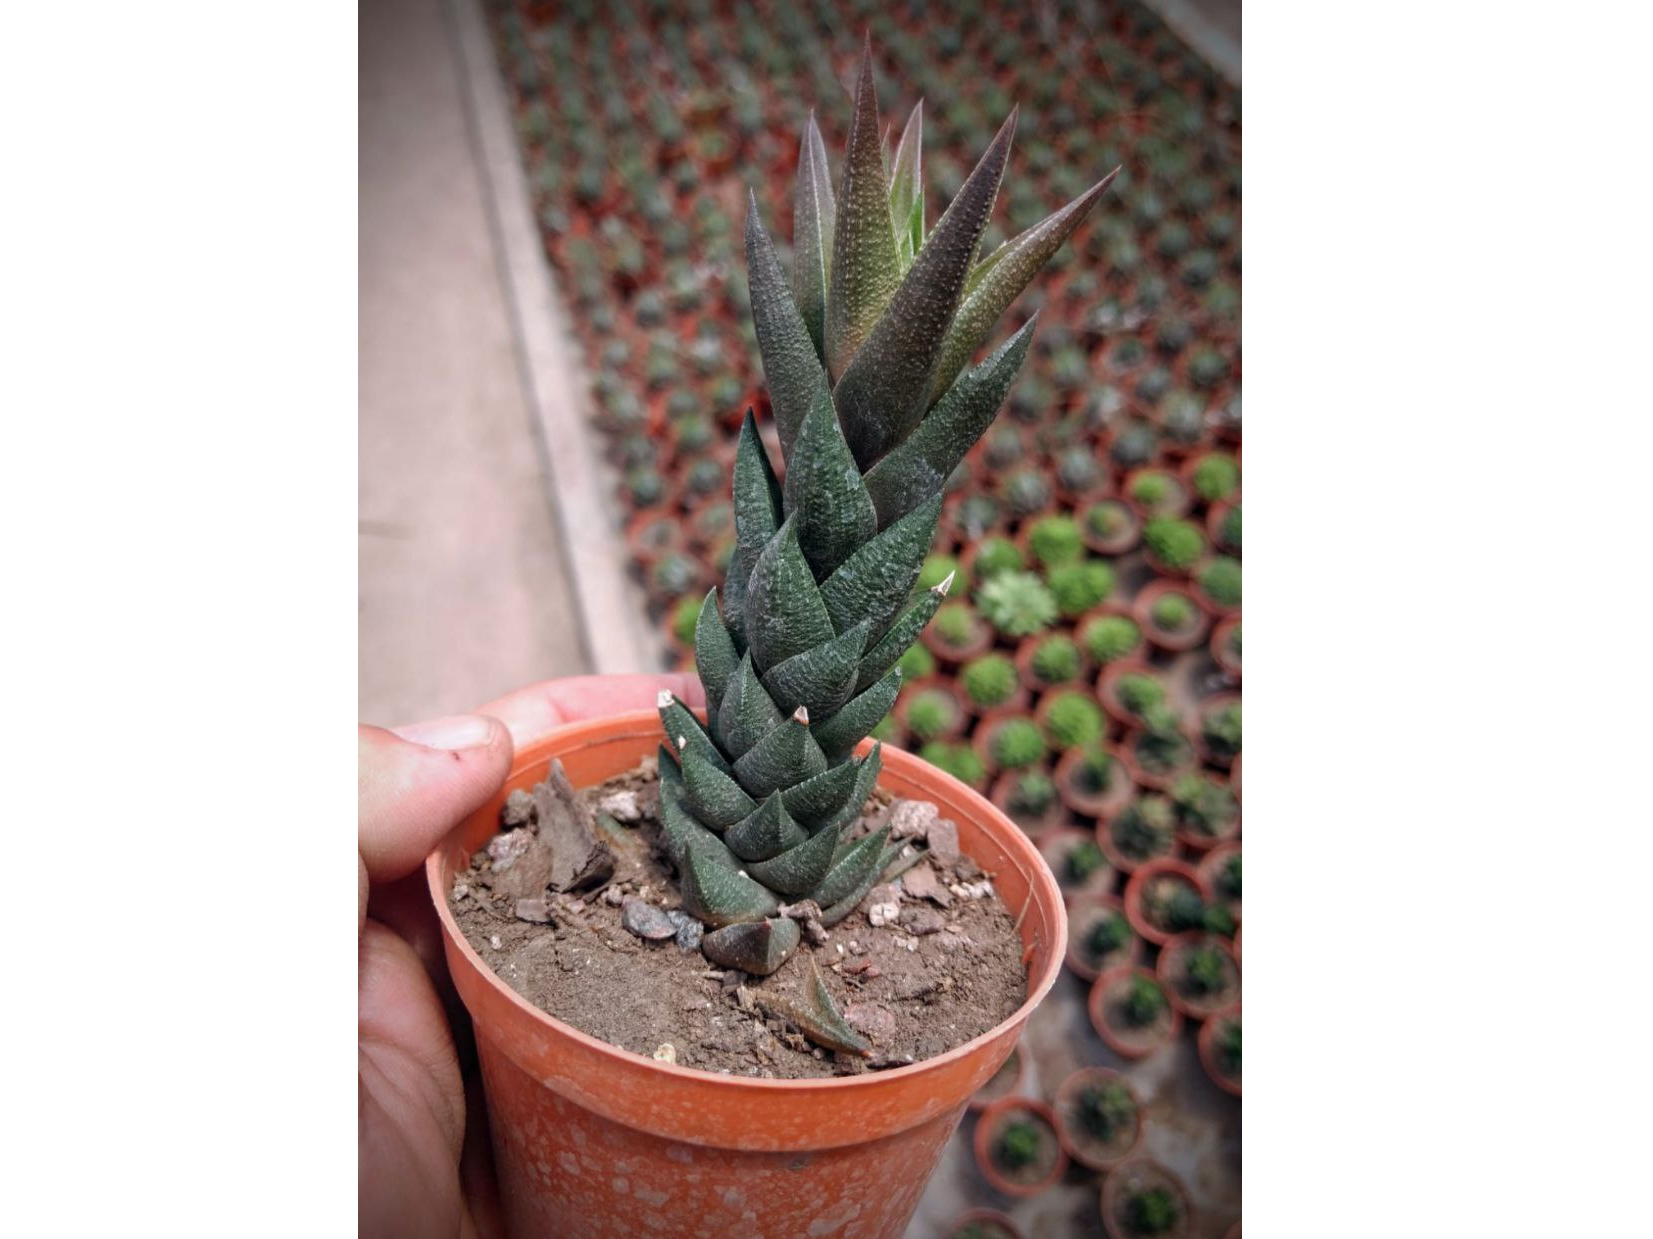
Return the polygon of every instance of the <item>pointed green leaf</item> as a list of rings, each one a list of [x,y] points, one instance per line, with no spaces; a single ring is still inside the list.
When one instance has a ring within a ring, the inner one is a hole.
[[[776,706],[754,670],[751,650],[743,657],[730,681],[719,709],[718,728],[723,747],[729,754],[737,759],[755,745],[786,717],[784,713]]]
[[[941,506],[941,497],[936,495],[888,527],[850,556],[821,586],[818,593],[834,630],[844,631],[865,619],[870,622],[872,636],[879,637],[909,594],[930,545]]]
[[[882,677],[887,670],[895,664],[918,637],[950,591],[955,574],[950,573],[944,580],[921,596],[900,615],[874,647],[863,656],[859,668],[855,691],[862,691]]]
[[[873,886],[877,883],[890,861],[900,850],[901,844],[893,844],[884,849],[865,870],[854,887],[838,902],[823,908],[821,920],[824,927],[831,927],[838,924],[857,908]]]
[[[872,753],[866,758],[833,766],[819,775],[786,789],[782,793],[784,804],[793,817],[807,828],[817,830],[837,822],[838,817],[854,796],[857,786],[864,779],[867,766],[872,765],[871,780],[875,780],[880,763],[881,746],[875,744]],[[855,804],[856,809],[866,800],[863,794]],[[869,794],[873,783],[868,780],[866,789]]]
[[[857,774],[850,795],[836,813],[831,817],[823,828],[840,832],[858,817],[871,794],[881,770],[882,742],[875,742],[867,757],[854,764]]]
[[[810,976],[806,984],[802,1001],[796,1001],[779,992],[760,988],[753,996],[763,1010],[791,1021],[812,1041],[827,1049],[869,1058],[872,1052],[872,1044],[854,1030],[842,1016],[826,988],[812,953],[806,956]]]
[[[695,818],[686,801],[686,789],[676,761],[669,755],[665,746],[660,746],[659,767],[660,821],[664,851],[681,873],[684,868],[688,850],[699,849],[708,863],[722,864],[730,868],[738,868],[738,861],[717,836]]]
[[[904,441],[894,447],[865,474],[864,483],[874,502],[881,528],[888,525],[932,496],[941,494],[948,477],[993,421],[1025,358],[1038,317],[1037,313],[986,360],[957,381]]]
[[[882,868],[879,862],[891,828],[887,826],[856,841],[833,866],[820,884],[809,895],[824,909],[839,903],[855,891],[869,871],[875,874]]]
[[[748,816],[729,828],[724,835],[724,841],[730,850],[744,861],[769,859],[803,842],[810,836],[786,811],[781,796],[771,793]]]
[[[837,206],[825,329],[825,348],[829,371],[834,378],[844,372],[890,301],[899,282],[894,233],[890,218],[869,39],[865,45],[857,79],[855,101]]]
[[[770,976],[789,959],[801,942],[801,934],[796,921],[789,918],[771,918],[766,920],[729,925],[705,935],[700,946],[707,959],[716,964],[758,976]]]
[[[782,711],[791,711],[802,705],[813,715],[826,716],[837,710],[851,695],[868,633],[868,625],[860,624],[828,642],[794,656],[775,666],[762,679],[771,697]]]
[[[745,606],[745,626],[751,651],[759,670],[766,670],[787,659],[830,640],[838,630],[831,619],[798,541],[795,517],[787,518],[756,560],[749,582]]]
[[[724,772],[695,752],[685,752],[681,758],[681,775],[686,802],[699,822],[715,832],[724,830],[750,814],[757,806],[730,774]]]
[[[990,217],[1014,134],[1018,114],[1013,110],[925,243],[881,317],[834,387],[833,396],[845,434],[861,468],[868,468],[916,427],[928,406],[932,380],[983,231]]]
[[[853,749],[888,713],[898,695],[902,677],[902,670],[897,665],[875,684],[855,697],[838,712],[815,728],[815,739],[830,761],[835,763],[844,759]],[[736,762],[736,775],[740,777],[740,763]]]
[[[700,848],[690,848],[685,852],[679,885],[684,909],[710,927],[718,927],[741,922],[762,920],[775,912],[779,905],[775,896],[760,884],[736,870],[711,862]]]
[[[915,105],[905,126],[896,151],[889,191],[889,203],[892,225],[896,232],[898,253],[904,267],[909,266],[923,244],[923,195],[922,160],[923,100]]]
[[[755,798],[764,797],[819,774],[827,768],[828,763],[810,728],[807,711],[801,708],[791,718],[771,731],[735,763],[735,774],[744,789]]]
[[[932,396],[943,393],[973,356],[1000,316],[1086,216],[1119,172],[1117,168],[1085,193],[998,249],[974,271],[943,345],[932,388]]]
[[[739,661],[739,655],[719,609],[719,591],[714,585],[704,600],[697,620],[694,637],[695,665],[707,699],[709,716],[715,715],[729,679]]]
[[[736,536],[736,544],[726,576],[724,622],[738,649],[745,646],[745,603],[750,575],[763,549],[773,537],[782,519],[782,501],[781,488],[757,431],[753,410],[749,406],[738,437],[733,482],[733,502]]]
[[[834,855],[837,831],[821,831],[810,838],[770,859],[748,865],[749,874],[770,889],[784,895],[801,896],[818,885],[828,873]]]
[[[754,325],[784,460],[792,461],[793,443],[817,393],[826,391],[826,376],[805,322],[798,309],[761,218],[755,196],[750,189],[744,236]]]
[[[813,401],[789,456],[783,492],[786,513],[795,519],[799,543],[816,579],[824,579],[857,548],[877,533],[877,514],[837,420],[824,380],[816,387]]]
[[[812,109],[800,147],[799,165],[794,198],[794,220],[793,231],[795,304],[811,336],[818,359],[824,364],[824,325],[826,301],[831,269],[836,210],[824,144]]]
[[[714,765],[727,772],[732,769],[697,717],[667,689],[659,694],[658,709],[670,748],[675,755],[691,749]]]

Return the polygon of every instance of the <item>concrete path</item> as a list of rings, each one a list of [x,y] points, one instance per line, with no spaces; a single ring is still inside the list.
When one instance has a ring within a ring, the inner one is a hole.
[[[452,19],[443,0],[362,0],[360,8],[359,329],[359,714],[363,720],[390,724],[468,708],[524,682],[589,670],[532,405],[524,390],[513,323],[491,225],[488,186],[477,160]]]

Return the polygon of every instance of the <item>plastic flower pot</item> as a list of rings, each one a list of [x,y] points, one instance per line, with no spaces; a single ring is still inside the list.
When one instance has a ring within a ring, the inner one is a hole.
[[[982,1175],[996,1191],[1011,1197],[1030,1197],[1046,1190],[1059,1181],[1066,1168],[1068,1159],[1058,1136],[1054,1112],[1044,1102],[1022,1097],[1007,1097],[988,1106],[979,1116],[973,1140],[973,1149],[977,1166]],[[1029,1122],[1048,1135],[1048,1146],[1041,1148],[1038,1160],[1030,1166],[1014,1169],[1004,1166],[998,1152],[999,1142],[1006,1128],[1017,1121]]]
[[[1211,626],[1211,616],[1198,592],[1179,581],[1156,580],[1143,587],[1132,604],[1131,615],[1151,645],[1164,651],[1178,653],[1193,649],[1203,644]],[[1190,603],[1191,615],[1186,627],[1179,629],[1164,628],[1155,620],[1154,609],[1159,600],[1169,594],[1180,594]]]
[[[1170,1227],[1153,1232],[1153,1239],[1186,1239],[1191,1234],[1193,1213],[1187,1191],[1177,1176],[1158,1162],[1146,1157],[1134,1157],[1114,1166],[1103,1181],[1100,1197],[1103,1226],[1110,1239],[1146,1239],[1145,1232],[1131,1225],[1130,1201],[1141,1192],[1162,1189],[1174,1199],[1175,1218]]]
[[[1156,974],[1173,1006],[1191,1019],[1203,1020],[1237,1002],[1240,994],[1240,968],[1229,944],[1215,934],[1185,933],[1175,937],[1164,945],[1156,963]],[[1210,993],[1201,993],[1191,985],[1186,965],[1191,952],[1202,947],[1218,952],[1224,960],[1225,974],[1221,989]]]
[[[1038,767],[1032,767],[1024,771],[1007,771],[996,777],[989,789],[989,798],[996,808],[1009,817],[1027,834],[1036,840],[1044,838],[1049,832],[1061,828],[1067,820],[1068,809],[1059,794],[1052,796],[1050,804],[1036,817],[1019,811],[1014,801],[1018,780],[1025,774],[1044,772]]]
[[[1135,979],[1145,978],[1158,983],[1152,972],[1140,966],[1126,965],[1101,973],[1093,984],[1087,1000],[1087,1010],[1093,1027],[1108,1048],[1121,1057],[1132,1060],[1146,1058],[1174,1042],[1181,1030],[1184,1017],[1169,1001],[1163,1007],[1161,1013],[1151,1024],[1135,1027],[1123,1018],[1122,1007],[1124,999]]]
[[[1127,917],[1138,934],[1151,943],[1162,946],[1183,930],[1165,925],[1157,912],[1163,888],[1177,884],[1185,885],[1195,891],[1204,901],[1209,901],[1211,892],[1195,869],[1180,860],[1160,857],[1138,867],[1127,882],[1124,895],[1124,905]]]
[[[1068,900],[1108,893],[1115,883],[1115,871],[1098,845],[1092,831],[1074,828],[1055,830],[1038,841],[1039,850]],[[1083,877],[1076,876],[1068,865],[1073,853],[1086,845],[1095,848],[1096,867]]]
[[[1204,719],[1229,706],[1241,703],[1241,694],[1229,692],[1216,694],[1201,700],[1197,707],[1197,720],[1193,729],[1195,742],[1203,759],[1210,764],[1222,768],[1233,768],[1237,766],[1238,753],[1225,753],[1215,751],[1204,736]],[[1231,788],[1238,795],[1238,777],[1230,777]]]
[[[1071,1160],[1090,1169],[1105,1170],[1130,1156],[1140,1143],[1143,1132],[1142,1104],[1126,1078],[1116,1071],[1106,1068],[1080,1068],[1068,1076],[1058,1089],[1053,1104],[1059,1138]],[[1087,1127],[1083,1117],[1081,1098],[1087,1090],[1115,1085],[1123,1087],[1130,1096],[1135,1112],[1129,1125],[1105,1140]]]
[[[1241,627],[1241,616],[1238,611],[1222,619],[1212,632],[1209,647],[1212,658],[1227,676],[1236,682],[1241,679],[1241,658],[1231,647],[1233,634]]]
[[[1120,496],[1144,519],[1155,516],[1183,516],[1191,509],[1193,501],[1193,492],[1191,487],[1175,474],[1157,465],[1152,465],[1129,471],[1120,488]],[[1164,474],[1169,485],[1167,497],[1151,507],[1138,500],[1135,495],[1135,484],[1143,475]]]
[[[988,1209],[974,1209],[961,1214],[952,1220],[942,1234],[942,1239],[1025,1239],[1025,1234],[1010,1217],[996,1210]]]
[[[1066,914],[1058,886],[1029,840],[982,797],[918,758],[886,746],[880,785],[895,796],[929,800],[958,825],[961,849],[994,876],[996,889],[1018,921],[1028,968],[1027,999],[1008,1019],[962,1046],[914,1065],[845,1078],[790,1080],[728,1077],[644,1058],[585,1034],[529,1004],[489,969],[460,932],[447,901],[451,880],[495,832],[506,793],[539,783],[559,757],[575,787],[589,786],[629,770],[655,751],[662,731],[655,711],[636,711],[562,728],[517,752],[507,785],[429,858],[426,871],[453,980],[475,1029],[505,1219],[511,1235],[603,1239],[612,1236],[802,1235],[823,1224],[887,1239],[902,1235],[937,1160],[972,1096],[1002,1065],[1031,1013],[1055,982],[1066,940]]]
[[[1164,674],[1141,659],[1130,659],[1110,663],[1102,670],[1097,683],[1097,698],[1106,713],[1125,728],[1140,727],[1143,720],[1126,707],[1117,694],[1117,685],[1120,679],[1129,675],[1145,675],[1164,683]]]
[[[1085,771],[1089,755],[1085,746],[1068,749],[1058,760],[1053,777],[1061,800],[1072,812],[1094,817],[1102,821],[1109,820],[1135,796],[1135,789],[1123,753],[1116,746],[1108,745],[1100,750],[1113,758],[1106,789],[1091,790]]]
[[[1027,1059],[1018,1045],[1011,1053],[987,1082],[970,1097],[968,1107],[969,1111],[978,1113],[996,1102],[1019,1093],[1025,1083],[1027,1072]]]
[[[1220,844],[1209,851],[1200,861],[1196,871],[1209,890],[1213,900],[1225,906],[1237,924],[1241,921],[1241,897],[1224,892],[1222,876],[1230,860],[1241,854],[1241,845],[1237,840]]]
[[[1200,1029],[1196,1043],[1201,1064],[1212,1081],[1219,1089],[1236,1097],[1242,1096],[1241,1078],[1237,1075],[1230,1075],[1225,1069],[1219,1049],[1218,1039],[1231,1021],[1238,1022],[1241,1010],[1238,1004],[1207,1019]]]
[[[1152,765],[1145,759],[1142,746],[1152,742],[1156,734],[1144,729],[1133,729],[1122,738],[1120,748],[1132,778],[1140,787],[1162,792],[1170,791],[1179,778],[1198,766],[1202,751],[1189,736],[1186,728],[1180,725],[1167,732],[1158,734],[1162,743],[1165,736],[1173,734],[1183,742],[1175,751],[1180,755],[1173,765],[1161,769]]]
[[[1117,510],[1120,514],[1122,523],[1116,531],[1105,534],[1093,528],[1083,519],[1085,508],[1076,513],[1080,519],[1082,538],[1087,548],[1096,554],[1104,556],[1117,556],[1129,552],[1140,542],[1142,530],[1142,519],[1137,512],[1122,500],[1118,500]],[[1097,502],[1109,502],[1108,497]]]
[[[1116,830],[1123,830],[1128,821],[1126,815],[1136,797],[1133,782],[1133,799],[1107,819],[1099,822],[1095,832],[1098,844],[1116,870],[1128,876],[1134,873],[1140,866],[1171,855],[1177,849],[1174,831],[1167,832],[1162,845],[1152,854],[1145,856],[1127,853],[1115,836]],[[1127,764],[1126,769],[1128,775],[1130,768]]]
[[[1112,915],[1123,915],[1123,901],[1111,894],[1077,895],[1069,901],[1069,939],[1064,959],[1069,970],[1087,983],[1094,982],[1100,973],[1121,966],[1140,963],[1143,950],[1142,940],[1132,930],[1125,944],[1098,957],[1088,945],[1088,936],[1097,923]]]

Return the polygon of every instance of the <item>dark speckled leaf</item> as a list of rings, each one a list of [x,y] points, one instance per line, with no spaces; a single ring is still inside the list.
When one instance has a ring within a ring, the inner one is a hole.
[[[832,640],[777,664],[762,679],[771,697],[782,711],[790,712],[802,704],[814,717],[826,717],[843,705],[853,691],[869,628],[862,623]]]
[[[702,824],[715,831],[721,831],[741,820],[756,808],[756,803],[741,788],[736,780],[696,752],[685,752],[681,758],[681,776],[687,803]]]
[[[702,849],[691,847],[685,851],[679,884],[684,909],[706,925],[717,927],[735,923],[762,920],[775,912],[779,905],[778,898],[760,884],[736,870],[710,861]]]
[[[788,463],[783,491],[786,514],[795,519],[799,544],[817,581],[823,579],[877,531],[878,522],[873,503],[840,428],[823,380],[816,388],[813,403],[797,435]]]
[[[815,728],[815,739],[832,763],[840,762],[888,713],[898,695],[902,677],[899,666],[892,668],[875,684],[855,697],[838,712]],[[735,770],[739,778],[739,762]]]
[[[872,768],[871,779],[875,779],[880,762],[881,746],[875,744],[872,754],[860,761],[841,763],[816,776],[782,791],[783,800],[789,812],[806,828],[815,829],[835,823],[851,799],[869,764]],[[853,807],[858,808],[865,800],[864,793]],[[871,781],[865,790],[870,793]]]
[[[757,431],[752,409],[748,408],[738,437],[733,482],[733,501],[736,535],[736,544],[725,580],[724,597],[724,621],[738,649],[745,648],[745,603],[750,574],[763,549],[773,537],[782,519],[782,499],[781,488]]]
[[[869,1058],[872,1053],[872,1044],[849,1026],[838,1009],[824,983],[813,954],[807,956],[810,977],[805,986],[803,1001],[795,1001],[778,992],[767,989],[759,989],[754,996],[760,1008],[795,1023],[808,1039],[827,1049]]]
[[[660,821],[665,852],[680,871],[684,868],[686,851],[697,848],[708,863],[737,868],[739,862],[717,836],[695,818],[687,802],[685,785],[677,764],[668,753],[665,746],[661,746],[659,756]]]
[[[769,859],[803,842],[810,836],[787,812],[781,797],[773,792],[746,817],[729,828],[724,836],[724,841],[732,852],[744,861]]]
[[[795,303],[814,344],[818,358],[824,362],[824,327],[826,300],[830,277],[836,209],[824,144],[812,109],[801,144],[795,193],[793,234]]]
[[[755,197],[749,189],[745,242],[753,320],[784,460],[792,461],[794,440],[817,395],[826,391],[826,376],[804,320],[799,312],[762,220]]]
[[[894,233],[889,214],[887,188],[869,41],[864,48],[856,84],[855,101],[835,219],[832,266],[826,313],[825,342],[828,367],[834,377],[842,375],[888,305],[899,280]]]
[[[828,641],[838,632],[830,617],[812,573],[800,547],[794,518],[787,518],[757,558],[748,585],[745,609],[748,642],[758,670],[764,671],[785,660]]]
[[[943,345],[932,388],[932,399],[941,394],[971,359],[1003,312],[1084,219],[1119,172],[1117,168],[1095,186],[1036,225],[1006,243],[976,267]]]
[[[761,798],[821,773],[829,765],[810,728],[806,711],[801,711],[771,731],[735,763],[735,774],[744,789],[755,798]]]
[[[823,830],[801,843],[770,859],[749,864],[748,871],[751,876],[772,890],[790,896],[802,895],[816,887],[828,873],[834,855],[837,831]]]
[[[954,576],[950,573],[947,578],[921,596],[900,615],[874,647],[862,657],[855,690],[861,691],[879,679],[894,665],[917,638],[950,591]]]
[[[789,959],[801,942],[801,933],[796,922],[788,918],[771,918],[766,920],[729,925],[705,936],[701,943],[703,952],[711,962],[757,976],[771,975]]]
[[[669,690],[661,693],[658,702],[658,708],[668,743],[674,754],[692,749],[723,770],[731,770],[729,764],[712,740],[702,723]]]
[[[895,446],[865,474],[864,484],[873,499],[881,528],[890,524],[932,496],[940,494],[950,474],[993,421],[1024,360],[1037,320],[1037,313],[985,361],[958,380],[905,440]]]
[[[838,811],[829,818],[822,829],[840,830],[854,821],[871,795],[882,767],[882,743],[874,742],[873,747],[865,758],[853,765],[857,773],[850,795]]]
[[[925,243],[870,335],[836,384],[833,396],[846,437],[862,469],[869,467],[917,426],[928,405],[933,375],[1001,181],[1016,126],[1017,113],[1013,110]]]
[[[719,710],[718,730],[724,751],[737,759],[755,745],[786,717],[767,693],[753,667],[752,654],[748,650],[732,676]]]
[[[844,631],[864,620],[870,622],[872,635],[879,636],[906,600],[930,546],[941,505],[939,494],[899,519],[855,552],[820,586],[819,595],[834,631]]]
[[[728,631],[719,607],[719,591],[713,586],[704,600],[697,620],[694,637],[695,663],[699,678],[705,691],[710,715],[715,714],[730,677],[738,663],[740,656]]]
[[[858,887],[868,871],[877,872],[883,867],[879,862],[890,833],[890,828],[886,826],[855,842],[832,867],[824,880],[810,895],[823,909],[839,903]]]

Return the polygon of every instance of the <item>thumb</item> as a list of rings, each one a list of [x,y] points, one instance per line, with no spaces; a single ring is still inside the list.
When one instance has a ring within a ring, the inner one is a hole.
[[[480,715],[461,715],[391,730],[363,725],[358,727],[358,835],[362,875],[375,883],[395,880],[414,872],[439,842],[502,787],[514,751],[508,731],[498,720]]]

